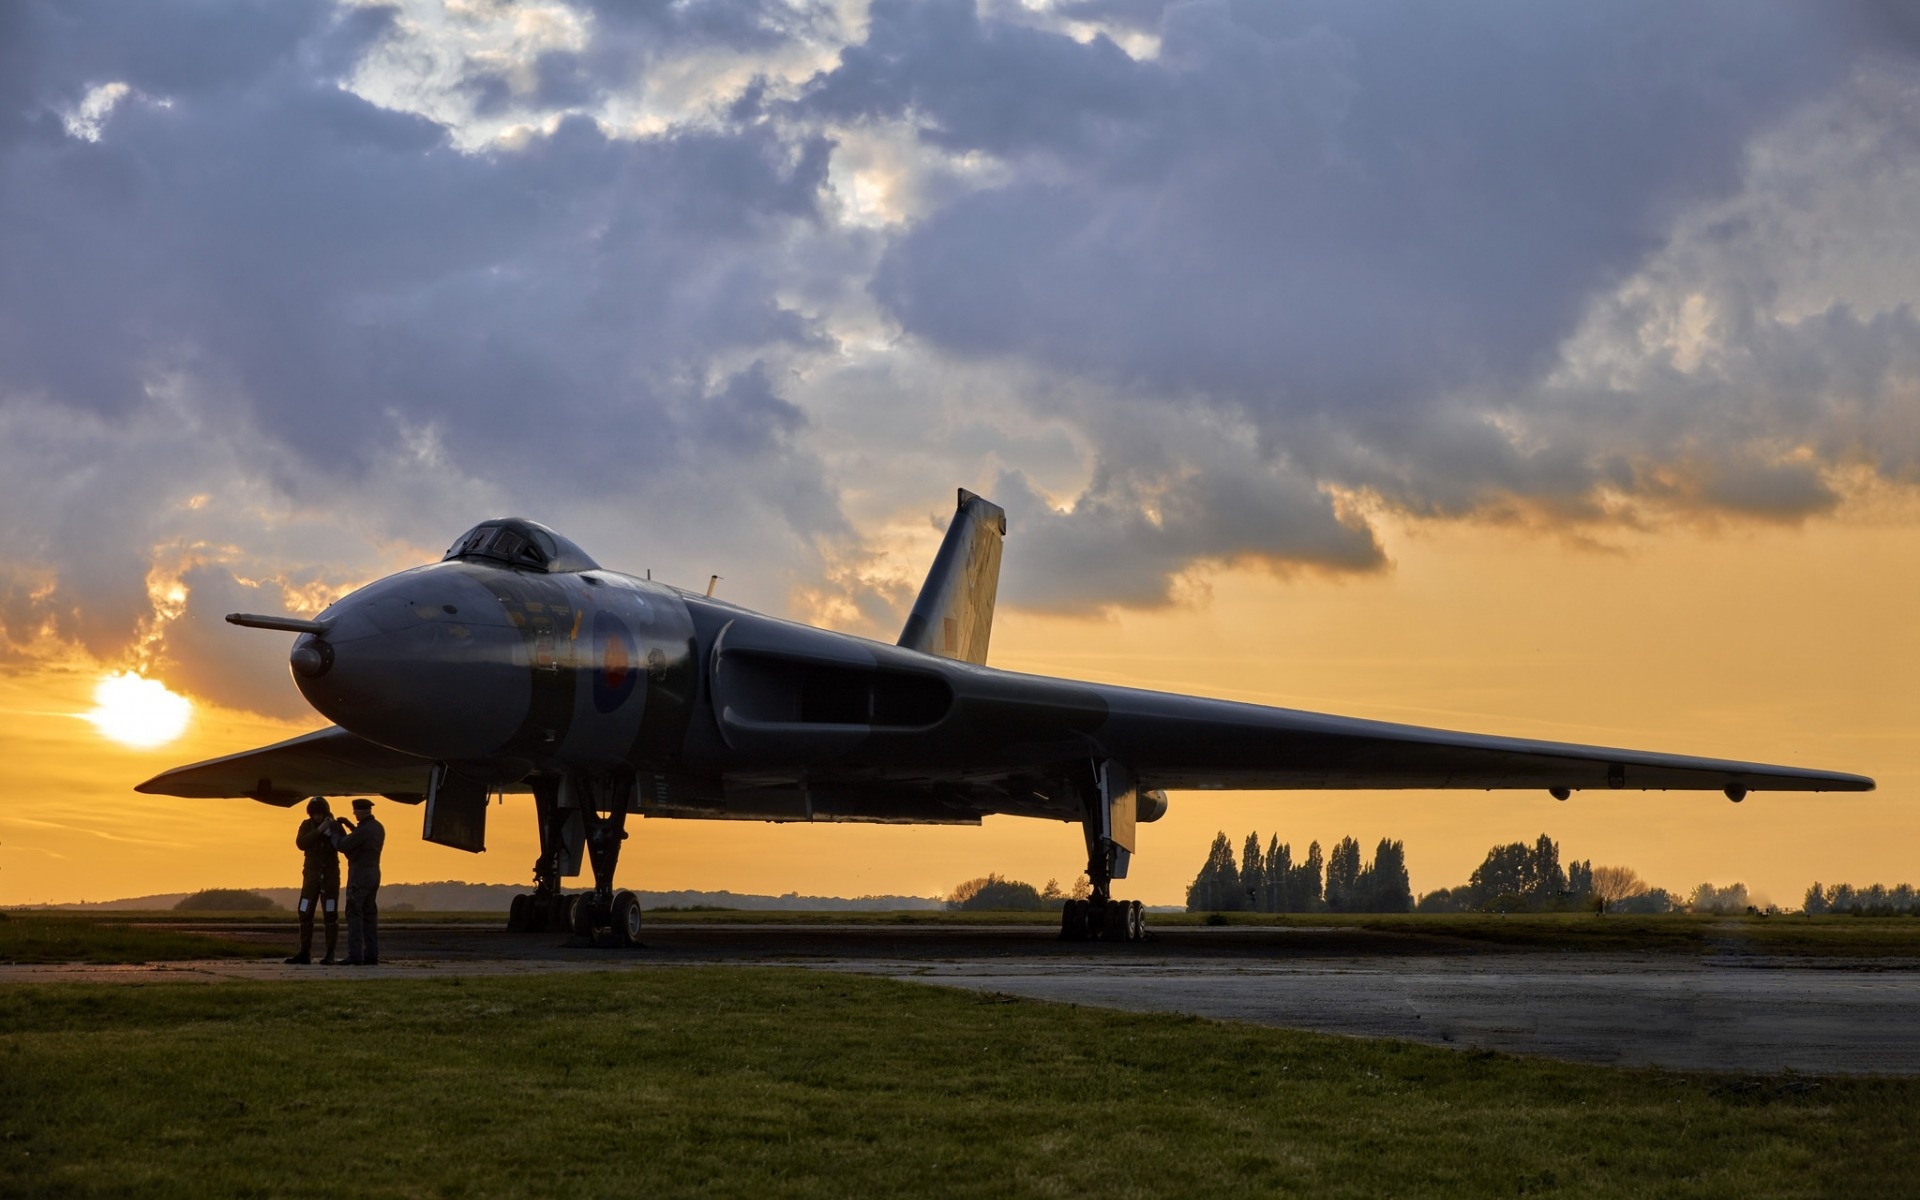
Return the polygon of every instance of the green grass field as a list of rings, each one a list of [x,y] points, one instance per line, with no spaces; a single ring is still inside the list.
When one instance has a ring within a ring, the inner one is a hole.
[[[198,933],[153,928],[95,916],[60,916],[17,912],[0,915],[0,963],[134,963],[206,958],[261,957],[268,950]]]
[[[0,992],[0,1195],[510,1196],[527,1194],[788,1196],[1507,1195],[1786,1196],[1911,1194],[1920,1180],[1920,1140],[1911,1135],[1920,1081],[1752,1079],[1610,1069],[1015,1000],[887,981],[780,969],[678,968],[623,974],[417,981],[11,986]]]
[[[165,924],[172,925],[283,924],[289,928],[295,927],[296,915],[292,910],[249,910],[245,911],[152,909],[77,910],[16,909],[5,915],[21,916],[36,915],[75,920],[98,921],[139,925]],[[453,912],[391,911],[383,909],[380,916],[383,923],[454,923],[504,927],[506,913],[463,911]]]

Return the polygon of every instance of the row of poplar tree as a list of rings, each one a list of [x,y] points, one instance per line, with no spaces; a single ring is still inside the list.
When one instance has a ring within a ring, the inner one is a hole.
[[[1263,850],[1258,832],[1248,834],[1237,862],[1229,838],[1218,832],[1206,861],[1187,891],[1187,911],[1224,912],[1408,912],[1414,905],[1402,842],[1382,838],[1371,860],[1362,862],[1360,845],[1349,836],[1338,843],[1324,860],[1319,842],[1312,842],[1303,858],[1295,862],[1291,846],[1271,836]]]

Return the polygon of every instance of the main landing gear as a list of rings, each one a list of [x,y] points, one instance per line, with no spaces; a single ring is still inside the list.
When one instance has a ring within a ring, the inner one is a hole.
[[[535,780],[534,794],[541,838],[541,855],[534,865],[535,891],[515,896],[509,911],[508,931],[569,931],[571,946],[634,947],[641,945],[642,911],[637,897],[631,891],[614,891],[612,885],[620,848],[626,837],[627,795],[631,789],[620,780],[599,780],[570,775],[563,780]],[[594,890],[568,895],[559,890],[561,877],[578,873],[583,848],[593,871]]]
[[[1132,778],[1124,766],[1111,760],[1093,764],[1087,778],[1076,783],[1083,800],[1083,827],[1088,855],[1087,875],[1092,891],[1086,900],[1069,900],[1062,909],[1061,939],[1136,942],[1148,939],[1142,903],[1111,898],[1111,882],[1126,877],[1133,847],[1138,798]]]

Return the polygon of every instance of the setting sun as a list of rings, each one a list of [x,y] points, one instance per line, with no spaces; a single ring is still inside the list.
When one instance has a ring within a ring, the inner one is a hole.
[[[156,747],[176,740],[185,731],[192,712],[191,702],[172,692],[162,683],[128,671],[104,677],[95,687],[93,695],[96,707],[84,715],[104,736],[128,746],[139,748]]]

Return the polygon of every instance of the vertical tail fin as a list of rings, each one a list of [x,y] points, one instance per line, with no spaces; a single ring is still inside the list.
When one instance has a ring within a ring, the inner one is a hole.
[[[964,489],[959,489],[957,510],[897,644],[901,647],[983,665],[987,655],[1006,523],[1004,509]]]

